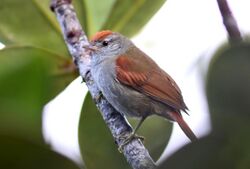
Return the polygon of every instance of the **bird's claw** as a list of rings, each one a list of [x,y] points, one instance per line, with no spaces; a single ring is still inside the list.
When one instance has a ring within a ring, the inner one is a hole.
[[[119,138],[124,138],[125,139],[121,145],[119,146],[118,150],[121,154],[123,151],[124,146],[130,142],[131,140],[136,139],[140,139],[143,143],[145,139],[143,136],[140,136],[136,134],[132,133],[131,135],[128,136],[130,137],[122,136]]]

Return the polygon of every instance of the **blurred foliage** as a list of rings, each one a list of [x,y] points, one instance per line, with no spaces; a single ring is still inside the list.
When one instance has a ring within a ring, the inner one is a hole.
[[[0,51],[1,55],[0,60],[1,65],[0,70],[0,105],[1,109],[0,120],[1,118],[0,129],[1,133],[17,135],[21,137],[40,142],[42,141],[41,124],[41,111],[45,103],[45,99],[47,98],[53,82],[49,79],[48,72],[51,63],[49,59],[44,59],[41,51],[33,49],[23,48],[7,48]]]
[[[160,169],[166,168],[181,169],[183,168],[188,169],[209,169],[213,168],[238,169],[246,169],[250,168],[250,137],[249,133],[250,129],[250,112],[249,108],[250,102],[250,43],[246,42],[243,42],[232,45],[227,44],[222,46],[211,60],[208,71],[206,87],[208,102],[212,120],[212,132],[207,136],[194,143],[185,146],[161,164]]]
[[[50,73],[56,73],[57,66],[60,62],[59,58],[51,53],[32,47],[8,47],[0,51],[0,61],[1,65],[0,70],[0,132],[0,168],[35,168],[55,168],[56,165],[61,166],[60,168],[78,168],[71,162],[48,149],[48,146],[44,143],[42,135],[42,127],[41,114],[44,104],[51,98],[51,94],[54,89],[54,83],[58,83],[57,78],[51,78]]]
[[[114,31],[119,32],[129,37],[136,34],[140,28],[148,22],[148,21],[160,7],[164,4],[165,0],[155,0],[152,4],[152,0],[116,0],[116,1],[113,6],[108,18],[105,23],[103,27],[103,29],[110,29]]]
[[[44,1],[45,2],[47,1],[47,8],[42,7],[41,2],[35,0],[1,0],[0,15],[0,41],[6,45],[12,44],[16,44],[36,46],[48,49],[57,52],[61,55],[68,55],[67,50],[60,32],[60,28],[56,21],[55,17],[52,17],[51,13],[48,8],[49,0]]]
[[[61,92],[78,74],[76,68],[72,62],[63,39],[59,25],[54,15],[49,8],[50,0],[1,0],[0,7],[0,42],[6,45],[6,49],[0,50],[0,163],[0,168],[24,168],[28,169],[39,168],[78,168],[72,162],[50,150],[44,142],[42,135],[42,128],[41,113],[44,105],[50,100]],[[76,10],[81,23],[88,36],[92,35],[96,32],[104,28],[120,32],[130,37],[138,32],[149,20],[154,14],[163,4],[166,0],[155,0],[154,2],[147,0],[131,0],[127,1],[117,0],[107,0],[103,1],[95,0],[74,0],[73,4]],[[89,95],[84,103],[79,130],[81,150],[86,164],[89,168],[122,168],[120,167],[130,168],[122,155],[118,153],[117,148],[109,132],[91,100]],[[145,125],[145,129],[142,129],[142,133],[147,137],[146,144],[152,154],[157,160],[168,142],[171,131],[171,125],[158,119],[150,119]],[[160,131],[166,133],[165,135],[160,134],[159,141],[152,140]],[[156,124],[150,129],[150,123]],[[97,129],[96,132],[89,132],[93,129]],[[146,131],[156,131],[152,134]],[[100,142],[100,136],[102,136],[102,142]]]
[[[2,169],[58,169],[79,169],[79,167],[74,163],[68,159],[61,155],[47,148],[22,139],[8,136],[4,135],[0,135],[0,165]]]

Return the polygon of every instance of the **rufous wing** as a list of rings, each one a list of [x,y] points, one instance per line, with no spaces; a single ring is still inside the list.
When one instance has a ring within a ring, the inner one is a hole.
[[[177,111],[182,110],[186,112],[187,108],[183,100],[180,89],[171,77],[165,72],[150,58],[144,53],[137,48],[129,50],[125,53],[116,59],[116,77],[119,82],[132,88],[152,98],[153,99],[163,103]]]

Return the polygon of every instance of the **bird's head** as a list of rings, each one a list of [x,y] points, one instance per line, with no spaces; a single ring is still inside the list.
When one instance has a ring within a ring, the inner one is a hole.
[[[113,57],[118,56],[126,52],[126,51],[132,44],[132,42],[128,39],[122,35],[118,33],[110,31],[111,30],[106,30],[98,32],[91,38],[90,45],[86,47],[87,49],[91,50],[92,56],[95,57],[101,57],[97,59],[106,58],[108,57],[109,58]]]

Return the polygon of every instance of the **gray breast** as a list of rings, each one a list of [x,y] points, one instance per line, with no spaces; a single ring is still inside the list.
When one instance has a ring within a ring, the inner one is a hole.
[[[104,66],[98,66],[94,69],[90,70],[94,73],[92,73],[94,80],[97,84],[103,95],[114,108],[121,113],[122,113],[129,116],[136,117],[147,116],[154,113],[162,113],[166,108],[163,104],[159,104],[159,103],[151,99],[147,96],[143,94],[140,93],[132,88],[119,83],[115,76],[115,74],[114,69],[110,68],[114,66],[111,62],[104,62],[100,64],[107,64]]]

